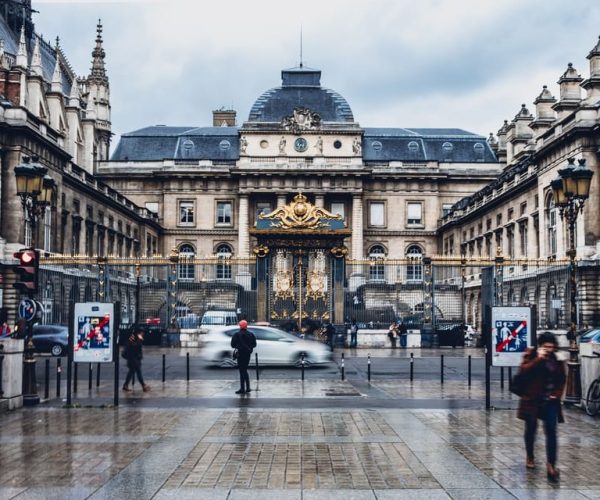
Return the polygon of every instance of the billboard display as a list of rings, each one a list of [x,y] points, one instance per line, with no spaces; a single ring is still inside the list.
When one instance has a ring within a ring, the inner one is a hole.
[[[115,323],[114,314],[114,304],[108,303],[87,302],[89,303],[76,303],[75,307],[73,331],[73,362],[113,363],[113,344]]]

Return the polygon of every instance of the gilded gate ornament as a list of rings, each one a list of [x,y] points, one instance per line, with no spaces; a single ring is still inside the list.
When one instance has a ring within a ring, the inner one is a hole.
[[[324,251],[316,251],[312,268],[307,275],[307,291],[306,296],[315,300],[319,298],[325,298],[327,277]]]
[[[260,244],[253,249],[253,252],[257,257],[262,258],[266,257],[270,251],[268,246],[264,245],[265,244]]]
[[[324,209],[311,204],[303,194],[298,193],[290,204],[280,207],[270,213],[258,215],[260,219],[276,219],[271,222],[271,227],[276,228],[299,229],[316,229],[325,227],[329,227],[329,223],[324,219],[343,220],[342,216],[338,214],[334,214]]]

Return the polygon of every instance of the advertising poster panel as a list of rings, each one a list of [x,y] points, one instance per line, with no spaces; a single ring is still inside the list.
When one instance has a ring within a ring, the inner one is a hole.
[[[114,314],[114,304],[108,303],[87,302],[89,303],[76,303],[74,315],[73,362],[109,363],[113,362],[113,344],[115,323]]]
[[[523,354],[527,348],[535,345],[535,332],[531,320],[531,309],[528,307],[492,307],[491,353],[493,366],[503,366],[512,367],[519,366],[522,360]]]

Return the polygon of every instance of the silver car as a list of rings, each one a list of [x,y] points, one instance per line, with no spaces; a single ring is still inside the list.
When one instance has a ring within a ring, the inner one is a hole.
[[[305,340],[299,338],[282,330],[268,326],[256,326],[250,325],[247,329],[254,334],[257,340],[257,347],[253,353],[251,362],[254,362],[254,353],[258,354],[259,364],[287,365],[300,366],[303,353],[306,366],[324,363],[332,361],[332,354],[327,346],[317,341]],[[236,362],[232,358],[231,338],[240,328],[229,326],[224,326],[212,329],[203,337],[202,358],[212,363],[221,366],[235,366]]]

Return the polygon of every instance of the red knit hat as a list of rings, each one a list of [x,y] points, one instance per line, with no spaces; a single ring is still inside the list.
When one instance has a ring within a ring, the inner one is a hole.
[[[239,327],[242,329],[246,329],[248,326],[248,322],[245,320],[241,320],[239,323]]]

